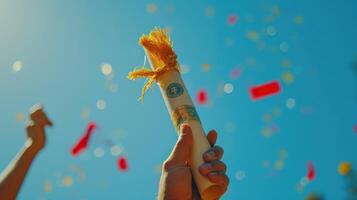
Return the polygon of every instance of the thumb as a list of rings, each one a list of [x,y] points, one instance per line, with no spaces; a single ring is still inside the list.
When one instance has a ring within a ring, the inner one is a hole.
[[[182,166],[189,164],[190,164],[191,160],[191,156],[193,140],[192,131],[189,125],[185,124],[182,124],[180,128],[180,134],[176,144],[167,160],[166,160],[165,164],[165,168],[168,169],[175,167]]]

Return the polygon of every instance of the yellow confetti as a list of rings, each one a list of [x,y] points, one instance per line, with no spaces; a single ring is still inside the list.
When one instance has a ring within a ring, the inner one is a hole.
[[[340,175],[346,175],[351,171],[352,167],[351,163],[347,162],[341,162],[338,168],[338,173],[339,171]]]
[[[294,20],[294,23],[299,25],[303,24],[304,20],[304,17],[300,15],[296,16],[295,15],[293,22]]]
[[[266,138],[270,138],[272,135],[271,129],[268,127],[264,127],[261,132],[262,135]]]
[[[70,176],[65,176],[62,181],[63,186],[67,187],[71,187],[73,184],[73,178]]]
[[[85,108],[83,109],[82,109],[81,113],[80,117],[81,115],[81,119],[88,119],[89,117],[89,109]]]
[[[23,121],[25,117],[24,113],[20,112],[16,114],[16,121],[19,122]]]
[[[15,61],[12,66],[13,72],[17,72],[21,71],[21,70],[23,67],[22,61],[18,61],[20,60],[16,61]]]
[[[273,6],[271,10],[272,14],[275,16],[280,16],[281,12],[279,6],[275,5],[277,6]]]
[[[154,172],[158,174],[161,174],[162,170],[162,165],[160,164],[158,164],[154,166]]]
[[[258,32],[254,30],[251,30],[247,32],[246,35],[247,38],[253,41],[258,41],[260,37]]]
[[[52,184],[50,180],[46,180],[44,183],[44,191],[48,193],[52,192]]]
[[[155,13],[157,10],[157,5],[153,3],[151,3],[147,5],[147,12],[151,14]]]
[[[277,160],[274,165],[274,169],[277,170],[282,170],[284,168],[285,164],[284,160]]]
[[[285,72],[282,74],[282,78],[285,83],[290,84],[294,81],[294,79],[293,75],[289,72]]]
[[[207,63],[203,63],[205,64],[202,64],[202,69],[206,72],[208,72],[210,70],[211,66],[211,65]]]
[[[210,17],[214,16],[215,12],[215,11],[214,7],[210,6],[208,6],[207,8],[206,6],[205,12],[205,16]]]

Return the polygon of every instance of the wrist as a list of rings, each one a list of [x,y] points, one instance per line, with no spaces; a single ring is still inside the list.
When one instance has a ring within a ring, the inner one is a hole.
[[[26,152],[27,150],[30,154],[34,154],[34,155],[41,151],[42,148],[37,147],[37,146],[33,141],[33,140],[29,138],[30,139],[27,139],[24,146],[25,146]]]

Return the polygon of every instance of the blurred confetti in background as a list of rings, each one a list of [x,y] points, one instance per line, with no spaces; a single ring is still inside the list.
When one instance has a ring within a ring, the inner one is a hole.
[[[3,113],[0,117],[1,152],[0,169],[4,168],[24,141],[24,125],[27,107],[41,101],[57,126],[49,130],[47,147],[36,161],[18,199],[156,199],[157,187],[161,171],[161,164],[175,143],[176,136],[157,88],[148,94],[144,106],[137,102],[137,93],[143,84],[128,82],[126,75],[133,67],[141,64],[144,54],[137,41],[140,36],[156,26],[163,27],[170,33],[181,64],[182,75],[206,130],[214,128],[219,132],[218,144],[226,149],[224,159],[228,166],[228,174],[231,180],[230,187],[223,199],[333,199],[356,198],[357,184],[356,174],[353,168],[356,164],[357,116],[356,83],[357,79],[356,38],[356,1],[350,0],[342,2],[311,1],[287,2],[268,0],[207,2],[203,1],[161,1],[144,2],[130,1],[94,2],[72,1],[50,2],[17,2],[3,0],[0,7],[1,52],[0,67],[0,89],[2,100],[0,107]],[[81,131],[93,120],[101,127],[91,136]],[[83,139],[81,151],[74,157],[67,152]]]

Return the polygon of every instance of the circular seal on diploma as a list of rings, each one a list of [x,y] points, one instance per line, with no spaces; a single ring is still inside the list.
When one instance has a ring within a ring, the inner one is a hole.
[[[175,98],[182,95],[184,91],[183,87],[178,83],[172,83],[170,84],[169,84],[166,90],[166,94],[167,94],[169,98]]]
[[[178,106],[172,113],[171,118],[172,116],[172,120],[176,129],[179,129],[181,124],[186,122],[190,120],[195,120],[199,122],[200,122],[200,120],[196,110],[194,106],[188,105],[181,105],[183,106]]]

